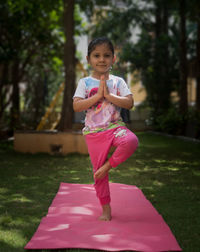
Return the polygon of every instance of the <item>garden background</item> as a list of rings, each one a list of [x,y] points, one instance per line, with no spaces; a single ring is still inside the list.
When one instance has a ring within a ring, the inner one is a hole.
[[[90,69],[84,59],[85,55],[80,46],[83,41],[89,42],[92,37],[106,36],[113,41],[118,60],[113,68],[112,72],[124,78],[132,90],[136,91],[136,85],[140,84],[139,95],[145,90],[146,95],[130,113],[143,110],[148,112],[144,118],[145,127],[135,130],[132,117],[125,116],[125,120],[130,128],[134,130],[140,141],[140,145],[134,156],[126,163],[121,165],[116,171],[111,173],[111,180],[115,182],[136,185],[141,189],[168,223],[184,251],[199,251],[200,229],[199,217],[200,207],[199,189],[200,165],[199,153],[200,125],[200,2],[196,0],[149,0],[126,0],[122,1],[106,0],[60,0],[56,1],[50,0],[31,1],[19,0],[0,1],[0,213],[0,251],[23,251],[23,247],[33,234],[41,219],[45,214],[58,188],[60,182],[81,183],[92,183],[91,166],[88,156],[76,153],[65,155],[32,154],[16,152],[13,148],[15,132],[38,132],[42,131],[64,132],[79,131],[83,124],[82,118],[72,111],[72,98],[78,79],[90,73]],[[41,121],[44,128],[39,127]]]

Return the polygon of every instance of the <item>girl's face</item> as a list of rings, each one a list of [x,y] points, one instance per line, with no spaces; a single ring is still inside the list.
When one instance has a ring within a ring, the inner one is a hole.
[[[109,74],[110,68],[115,61],[115,57],[107,44],[100,44],[102,45],[97,45],[93,51],[91,52],[90,56],[87,56],[88,63],[90,64],[93,70],[93,77],[100,79],[101,74],[102,75],[106,75],[107,76]]]

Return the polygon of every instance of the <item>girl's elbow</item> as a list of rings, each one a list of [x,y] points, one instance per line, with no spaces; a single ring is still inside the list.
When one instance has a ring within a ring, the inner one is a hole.
[[[131,105],[131,109],[130,107],[131,110],[134,106],[134,100]]]
[[[81,112],[85,110],[80,106],[75,106],[77,105],[73,106],[74,112]]]
[[[134,102],[132,101],[128,104],[127,109],[129,110],[133,108],[134,106]]]
[[[126,109],[128,109],[128,110],[132,109],[134,105],[134,101],[132,95],[130,95],[126,98],[128,98],[127,101],[126,105]]]
[[[134,99],[132,98],[131,101],[130,108],[131,110],[134,106]]]
[[[129,106],[125,109],[129,110],[133,108],[132,104],[131,106]]]
[[[79,108],[76,104],[73,104],[73,108],[74,112],[81,112]]]
[[[83,110],[81,102],[80,104],[81,100],[82,99],[77,98],[75,98],[73,102],[73,108],[74,112],[82,112]]]
[[[78,108],[74,107],[73,108],[74,112],[81,112],[82,110]]]

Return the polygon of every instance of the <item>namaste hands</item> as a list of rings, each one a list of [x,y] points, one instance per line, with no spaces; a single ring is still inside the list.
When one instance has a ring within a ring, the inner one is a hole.
[[[101,98],[105,98],[109,95],[109,91],[106,83],[105,76],[106,75],[101,75],[100,79],[100,83],[97,94],[98,94],[101,100]]]

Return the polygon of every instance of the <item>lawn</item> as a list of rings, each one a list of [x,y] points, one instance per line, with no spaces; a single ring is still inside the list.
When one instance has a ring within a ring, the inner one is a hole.
[[[162,216],[168,224],[184,252],[196,252],[200,251],[200,144],[153,134],[151,133],[137,133],[140,142],[139,147],[135,153],[129,160],[110,172],[110,177],[112,182],[134,185],[138,186]],[[45,154],[28,154],[16,153],[13,149],[12,142],[0,142],[0,252],[24,251],[23,247],[31,238],[39,224],[42,217],[46,215],[48,208],[56,193],[59,187],[60,182],[75,183],[93,183],[90,160],[87,155],[74,154],[65,156],[53,156]],[[86,250],[72,250],[55,250],[58,251],[88,251]]]

